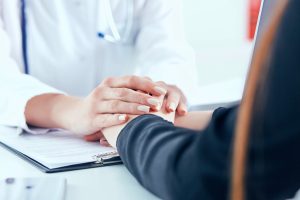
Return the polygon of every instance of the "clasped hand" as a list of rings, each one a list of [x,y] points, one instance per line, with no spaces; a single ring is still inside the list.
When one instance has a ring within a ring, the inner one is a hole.
[[[79,125],[84,129],[80,131],[80,127],[74,127],[75,130],[84,134],[87,141],[94,141],[99,140],[101,145],[109,145],[106,138],[103,135],[103,130],[110,133],[110,143],[114,146],[112,138],[118,136],[111,132],[118,133],[125,126],[128,121],[139,115],[152,113],[164,117],[170,121],[174,120],[175,112],[176,110],[179,115],[183,115],[187,112],[186,103],[186,99],[180,89],[175,86],[169,85],[163,82],[154,82],[149,78],[133,76],[127,76],[119,78],[108,78],[101,83],[89,96],[84,99],[86,108],[82,110],[87,112],[79,115],[80,116],[85,116],[90,119],[90,123],[86,126]]]

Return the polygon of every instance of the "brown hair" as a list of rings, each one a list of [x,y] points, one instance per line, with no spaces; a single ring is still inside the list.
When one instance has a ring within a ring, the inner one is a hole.
[[[235,138],[233,148],[232,171],[231,194],[231,200],[241,200],[245,199],[245,178],[246,164],[248,141],[250,133],[251,127],[251,123],[253,107],[255,100],[259,82],[264,80],[266,76],[267,70],[267,60],[278,27],[287,4],[288,0],[281,0],[276,11],[273,19],[264,33],[259,41],[257,50],[255,52],[249,73],[245,90],[242,102],[239,111],[235,133]]]

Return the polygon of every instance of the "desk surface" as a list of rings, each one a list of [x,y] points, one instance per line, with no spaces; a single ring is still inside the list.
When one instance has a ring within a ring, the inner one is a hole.
[[[150,200],[158,199],[139,185],[139,184],[127,170],[123,165],[110,166],[84,170],[51,174],[46,174],[40,171],[29,163],[23,160],[0,146],[0,177],[1,179],[9,177],[53,177],[57,176],[67,178],[67,193],[66,200],[82,200],[87,199],[91,200],[108,199],[122,199],[139,200],[141,199]]]
[[[23,160],[0,146],[0,177],[1,179],[9,177],[31,177],[54,176],[63,177],[67,179],[67,200],[80,200],[87,199],[91,200],[98,199],[123,199],[138,200],[142,199],[148,200],[157,199],[156,197],[144,189],[138,183],[131,175],[123,165],[112,166],[76,171],[51,174],[46,174],[40,171],[29,163]],[[244,79],[242,78],[201,88],[201,96],[197,96],[196,100],[191,102],[198,105],[209,103],[222,102],[230,102],[241,98]]]

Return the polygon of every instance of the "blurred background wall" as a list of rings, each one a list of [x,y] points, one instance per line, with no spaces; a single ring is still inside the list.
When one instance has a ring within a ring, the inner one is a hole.
[[[249,0],[183,0],[183,7],[186,32],[188,41],[195,49],[197,56],[197,63],[199,75],[199,86],[204,86],[210,84],[229,80],[244,77],[247,71],[251,55],[252,43],[248,38],[248,34],[249,4]]]

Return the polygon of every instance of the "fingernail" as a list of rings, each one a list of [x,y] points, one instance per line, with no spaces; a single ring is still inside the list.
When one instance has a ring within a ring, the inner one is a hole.
[[[119,115],[118,118],[120,121],[125,121],[126,119],[126,115]]]
[[[167,92],[168,91],[164,89],[164,88],[156,86],[155,88],[154,88],[156,92],[160,93],[161,95],[165,95]]]
[[[142,105],[137,107],[138,110],[143,112],[148,113],[150,112],[150,108],[151,107]]]
[[[171,102],[169,106],[169,109],[174,112],[176,109],[176,104],[173,102]]]
[[[147,102],[150,104],[156,106],[154,107],[159,107],[161,104],[159,100],[158,99],[150,98],[152,99],[148,99]]]
[[[100,141],[100,145],[104,146],[108,146],[109,144],[107,140],[105,139],[101,140]]]
[[[180,110],[180,114],[183,115],[184,115],[188,112],[186,108],[184,108]]]

